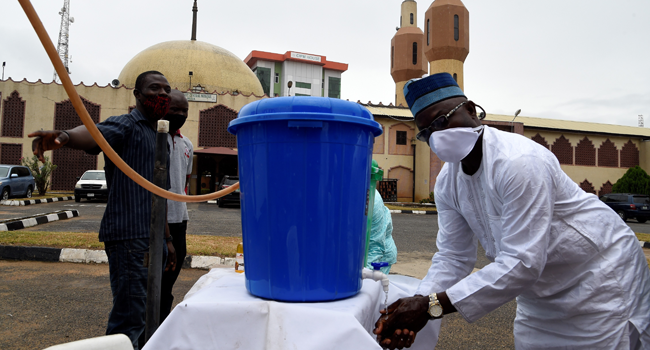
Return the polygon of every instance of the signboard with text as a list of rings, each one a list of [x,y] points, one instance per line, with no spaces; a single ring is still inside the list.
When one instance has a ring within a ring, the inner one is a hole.
[[[195,102],[209,102],[216,103],[217,101],[217,95],[215,94],[198,93],[194,93],[184,92],[183,94],[185,95],[188,101]]]
[[[291,52],[291,57],[294,58],[312,61],[317,62],[321,62],[321,57],[319,56],[317,56],[305,54],[295,52]]]

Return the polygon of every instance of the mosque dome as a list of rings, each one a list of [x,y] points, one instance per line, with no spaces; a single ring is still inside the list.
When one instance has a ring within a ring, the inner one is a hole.
[[[184,91],[190,90],[190,76],[188,72],[192,72],[191,83],[193,87],[200,85],[206,93],[214,93],[231,92],[235,91],[247,95],[252,93],[258,96],[265,95],[259,79],[242,60],[232,53],[220,47],[204,42],[193,40],[178,40],[165,42],[154,45],[140,52],[128,62],[122,70],[118,78],[121,83],[130,88],[134,87],[137,76],[143,72],[151,70],[159,71],[164,74],[172,87]]]

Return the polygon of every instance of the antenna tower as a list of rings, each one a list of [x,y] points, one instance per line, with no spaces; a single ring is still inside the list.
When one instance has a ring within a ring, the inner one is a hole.
[[[68,51],[69,47],[68,43],[69,39],[69,28],[71,23],[74,23],[74,18],[70,16],[70,0],[64,0],[64,5],[59,14],[61,17],[61,22],[59,35],[57,48],[57,52],[68,74],[70,74],[69,67],[69,53]],[[55,70],[53,79],[56,83],[59,81],[57,74]]]

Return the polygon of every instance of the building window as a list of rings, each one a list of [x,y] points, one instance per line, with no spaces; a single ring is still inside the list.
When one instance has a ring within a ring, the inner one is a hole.
[[[335,98],[340,98],[341,82],[341,78],[332,77],[328,77],[328,97]]]
[[[458,82],[457,75],[455,72],[453,75],[453,79],[457,82]]]
[[[22,144],[16,144],[2,143],[0,146],[0,164],[20,165],[22,156]]]
[[[413,25],[414,23],[414,17],[413,13],[410,13],[410,24]]]
[[[234,110],[223,105],[217,105],[213,107],[199,112],[198,147],[223,147],[232,148],[237,147],[236,142],[236,137],[227,131],[227,127],[231,121],[237,118],[237,111]]]
[[[261,67],[257,67],[255,71],[254,71],[261,84],[263,88],[264,93],[268,96],[270,96],[271,74],[271,69],[269,68]]]
[[[416,65],[417,63],[417,42],[413,42],[413,65]]]
[[[457,41],[459,40],[459,19],[458,15],[454,15],[454,40]]]
[[[395,67],[394,66],[394,46],[392,46],[391,49],[391,68]]]
[[[405,131],[396,131],[396,144],[399,145],[406,145],[407,143],[407,132]]]
[[[276,84],[279,83],[279,73],[275,73],[275,82]]]
[[[311,95],[307,94],[295,93],[294,96],[309,96]]]
[[[299,82],[297,82],[295,83],[297,88],[311,89],[311,84],[309,83]]]
[[[80,177],[86,170],[93,169],[97,169],[97,162],[98,156],[89,154],[82,150],[76,150],[71,148],[63,147],[52,152],[52,163],[57,165],[57,169],[52,173],[51,184],[52,190],[73,190],[76,183],[76,177]],[[69,99],[55,103],[54,125],[53,126],[55,130],[69,130],[83,124]],[[99,123],[101,112],[101,105],[92,102],[82,98],[84,106],[91,116],[93,123]]]
[[[4,109],[2,115],[2,129],[1,136],[6,137],[23,137],[24,130],[25,110],[25,101],[22,99],[17,91],[13,91],[8,98],[4,100]]]
[[[431,20],[427,19],[426,29],[427,37],[427,46],[431,45],[430,44],[430,21]]]

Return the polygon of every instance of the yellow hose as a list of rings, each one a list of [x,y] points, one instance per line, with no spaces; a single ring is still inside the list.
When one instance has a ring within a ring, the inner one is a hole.
[[[153,184],[141,176],[122,160],[121,158],[111,147],[93,122],[74,87],[72,82],[51,40],[37,14],[29,0],[18,0],[23,9],[35,30],[55,69],[77,113],[93,138],[108,158],[125,174],[139,185],[152,193],[164,198],[180,202],[202,202],[222,197],[234,191],[239,188],[239,183],[217,192],[204,195],[182,195],[167,191]]]

